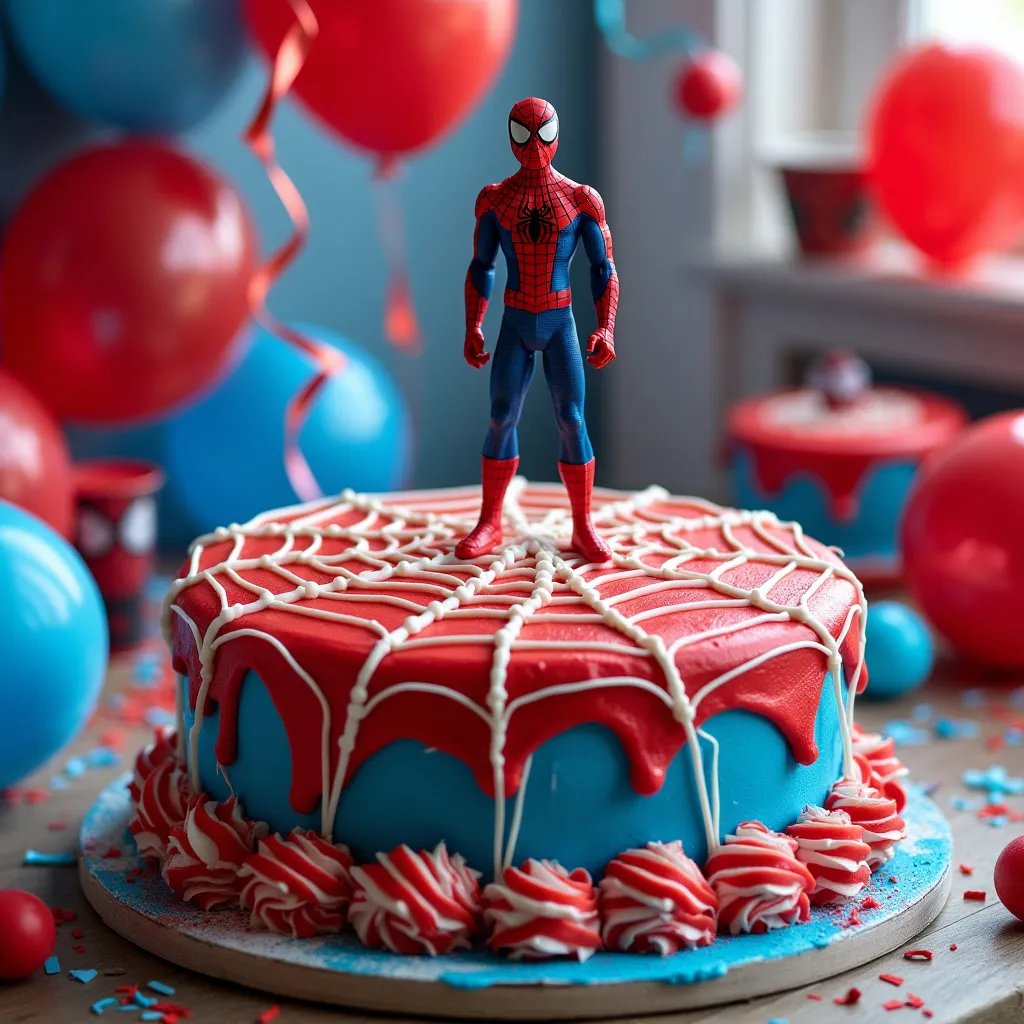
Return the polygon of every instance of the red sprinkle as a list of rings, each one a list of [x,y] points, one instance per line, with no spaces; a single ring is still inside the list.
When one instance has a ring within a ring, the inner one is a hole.
[[[916,949],[903,952],[904,959],[909,960],[930,961],[934,958],[932,951],[925,949]]]
[[[280,1012],[280,1006],[275,1004],[264,1011],[256,1018],[256,1024],[269,1024],[279,1016]]]
[[[934,1015],[932,1010],[926,1008],[922,1010],[922,1015],[927,1019],[931,1019]]]
[[[915,1009],[919,1009],[923,1007],[925,1002],[923,998],[912,993],[908,993],[906,1004],[909,1008]]]
[[[977,901],[984,902],[987,898],[987,892],[982,890],[966,890],[963,895],[964,901]]]
[[[61,831],[67,829],[68,823],[63,820],[56,820],[48,823],[47,827],[51,831]]]
[[[897,987],[902,986],[904,979],[900,976],[889,973],[883,973],[878,976],[882,981]]]
[[[867,896],[862,900],[860,905],[862,909],[867,910],[880,908],[881,904],[874,896]]]
[[[823,996],[813,993],[807,993],[806,998],[813,1001],[820,1002],[823,1000]]]
[[[860,990],[855,987],[851,987],[845,995],[835,997],[833,1001],[837,1005],[854,1005],[858,1003],[862,994]]]
[[[962,863],[958,865],[959,872],[965,876],[969,876],[973,875],[974,869],[972,866]]]
[[[958,950],[958,946],[955,942],[949,946],[950,951],[956,951]]]
[[[84,937],[84,930],[80,928],[75,928],[71,934],[73,939],[80,939]]]
[[[85,945],[79,944],[72,946],[72,951],[76,953],[84,953],[86,949]]]
[[[893,1011],[904,1007],[904,1001],[900,999],[894,999],[883,1003],[883,1008],[887,1011]]]

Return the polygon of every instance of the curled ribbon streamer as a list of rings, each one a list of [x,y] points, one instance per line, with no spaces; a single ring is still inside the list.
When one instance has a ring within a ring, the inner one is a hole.
[[[249,303],[253,318],[266,329],[306,354],[316,366],[315,375],[289,400],[284,417],[284,463],[288,479],[300,500],[306,501],[321,497],[322,491],[299,445],[298,436],[323,386],[346,365],[346,359],[339,351],[280,322],[266,309],[266,298],[275,281],[295,258],[307,240],[310,221],[307,207],[294,183],[276,160],[275,145],[270,126],[276,108],[290,89],[306,60],[319,29],[315,15],[305,0],[281,0],[289,5],[295,19],[283,38],[273,61],[267,88],[256,114],[242,136],[263,165],[273,188],[293,225],[293,233],[252,276],[249,288]]]
[[[422,343],[420,328],[412,299],[407,266],[407,249],[401,213],[394,183],[399,169],[392,160],[386,159],[378,167],[374,177],[378,223],[389,271],[384,320],[385,335],[394,346],[408,354],[415,355],[421,351]]]
[[[632,61],[645,61],[669,52],[682,51],[691,54],[707,48],[707,44],[698,33],[689,28],[675,27],[642,39],[628,31],[626,13],[626,0],[594,0],[594,13],[596,22],[603,35],[608,48],[619,57]]]

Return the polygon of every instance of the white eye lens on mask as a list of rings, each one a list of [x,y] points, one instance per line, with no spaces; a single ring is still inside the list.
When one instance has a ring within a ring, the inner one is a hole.
[[[510,120],[509,125],[510,136],[514,142],[521,145],[526,143],[529,139],[531,135],[530,129],[516,120]]]
[[[540,127],[538,131],[539,138],[544,142],[550,144],[557,138],[558,134],[559,125],[557,116],[554,116]]]

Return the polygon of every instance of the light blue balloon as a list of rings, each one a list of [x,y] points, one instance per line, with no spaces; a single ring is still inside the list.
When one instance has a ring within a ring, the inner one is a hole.
[[[98,588],[76,551],[59,535],[35,516],[0,500],[0,608],[3,614],[2,645],[3,667],[0,676],[0,789],[12,785],[43,764],[81,730],[96,705],[107,664],[108,640],[106,616]]]
[[[291,504],[298,500],[285,472],[283,425],[287,404],[316,372],[310,359],[285,342],[258,329],[242,362],[213,393],[166,424],[164,437],[168,487],[201,530],[245,520],[262,511]],[[400,391],[383,366],[348,339],[318,326],[300,325],[302,332],[341,350],[349,361],[343,370],[324,385],[299,435],[300,447],[324,492],[335,493],[349,487],[362,491],[392,490],[404,484],[410,457],[410,418]]]
[[[247,47],[239,0],[8,0],[8,15],[12,33],[33,73],[64,107],[86,118],[107,122],[130,131],[168,133],[183,131],[203,119],[226,93],[242,67]]]
[[[934,643],[931,631],[920,615],[907,605],[897,601],[870,602],[866,633],[866,662],[870,680],[865,695],[869,699],[894,699],[921,686],[931,673],[934,665]]]

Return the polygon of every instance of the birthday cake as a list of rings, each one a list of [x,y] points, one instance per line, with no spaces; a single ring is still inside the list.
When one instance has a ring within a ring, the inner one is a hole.
[[[864,687],[863,641],[866,607],[861,584],[835,553],[769,512],[742,512],[651,488],[638,494],[595,490],[592,523],[612,558],[595,565],[570,549],[573,521],[563,489],[514,480],[504,500],[504,543],[473,561],[454,553],[480,508],[477,488],[367,496],[354,493],[267,513],[197,539],[167,598],[163,625],[182,687],[177,730],[161,732],[136,760],[131,828],[140,852],[159,866],[173,893],[205,910],[242,906],[252,926],[304,938],[348,930],[367,946],[408,954],[443,954],[477,944],[510,958],[585,957],[600,949],[669,956],[732,935],[800,925],[813,905],[854,899],[904,836],[902,769],[888,740],[861,732],[854,722],[855,695]]]

